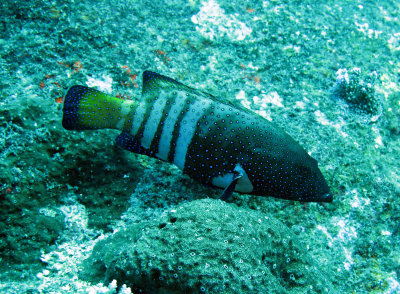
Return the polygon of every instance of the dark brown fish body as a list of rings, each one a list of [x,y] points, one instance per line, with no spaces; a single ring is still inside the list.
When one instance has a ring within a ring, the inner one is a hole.
[[[110,128],[120,129],[122,133],[117,139],[117,143],[127,150],[151,156],[175,164],[187,174],[198,181],[224,189],[227,196],[233,191],[257,195],[304,201],[331,202],[333,197],[329,194],[329,188],[314,159],[295,141],[277,126],[260,116],[246,109],[232,105],[210,95],[188,87],[167,77],[145,71],[143,81],[143,91],[141,101],[123,101],[89,88],[80,86],[73,86],[65,96],[63,126],[68,129],[87,129]]]

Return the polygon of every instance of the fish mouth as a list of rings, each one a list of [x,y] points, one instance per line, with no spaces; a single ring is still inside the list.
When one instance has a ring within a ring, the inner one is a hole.
[[[304,202],[332,202],[333,200],[333,195],[330,193],[326,193],[320,196],[306,197],[295,198],[294,200],[296,200]]]
[[[318,199],[318,201],[323,202],[332,202],[333,200],[333,195],[331,193],[327,193],[323,195]]]

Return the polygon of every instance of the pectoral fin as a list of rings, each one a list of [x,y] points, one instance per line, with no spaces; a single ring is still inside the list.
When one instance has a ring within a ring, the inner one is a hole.
[[[244,175],[237,171],[234,171],[234,175],[231,182],[229,184],[224,190],[221,195],[220,199],[224,201],[227,201],[231,196],[239,179]]]

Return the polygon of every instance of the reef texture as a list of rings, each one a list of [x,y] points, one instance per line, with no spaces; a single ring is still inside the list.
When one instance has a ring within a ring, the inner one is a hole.
[[[272,217],[252,210],[240,208],[235,205],[212,199],[205,199],[189,202],[166,212],[159,218],[134,224],[97,243],[91,256],[84,261],[81,278],[94,282],[110,282],[115,278],[119,285],[126,284],[135,293],[220,293],[332,293],[332,287],[326,276],[307,252],[306,247],[283,223]]]

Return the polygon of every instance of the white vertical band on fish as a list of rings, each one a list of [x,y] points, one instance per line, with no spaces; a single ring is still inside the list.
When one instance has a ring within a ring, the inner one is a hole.
[[[121,103],[121,118],[118,122],[117,127],[118,129],[122,129],[125,123],[125,117],[127,117],[130,111],[132,106],[133,106],[133,102],[129,100],[126,100]]]
[[[145,116],[146,110],[146,104],[143,100],[137,107],[133,117],[132,126],[131,135],[135,136],[140,128],[143,122]]]
[[[149,149],[153,140],[158,127],[162,117],[163,111],[165,107],[167,100],[165,96],[160,93],[160,94],[159,98],[155,101],[152,107],[149,117],[146,122],[144,127],[143,136],[141,140],[141,143],[143,147]]]
[[[170,149],[172,137],[175,125],[176,124],[180,114],[182,111],[185,105],[187,97],[185,93],[179,91],[176,96],[175,101],[172,106],[165,121],[163,126],[158,148],[158,153],[155,155],[159,158],[163,160],[167,160]]]
[[[177,167],[183,170],[185,165],[185,160],[188,147],[193,137],[194,133],[196,129],[197,123],[203,113],[202,106],[203,104],[203,109],[208,107],[211,103],[211,101],[206,101],[205,106],[201,100],[195,100],[190,106],[188,111],[183,117],[180,125],[179,136],[176,143],[174,163]]]

